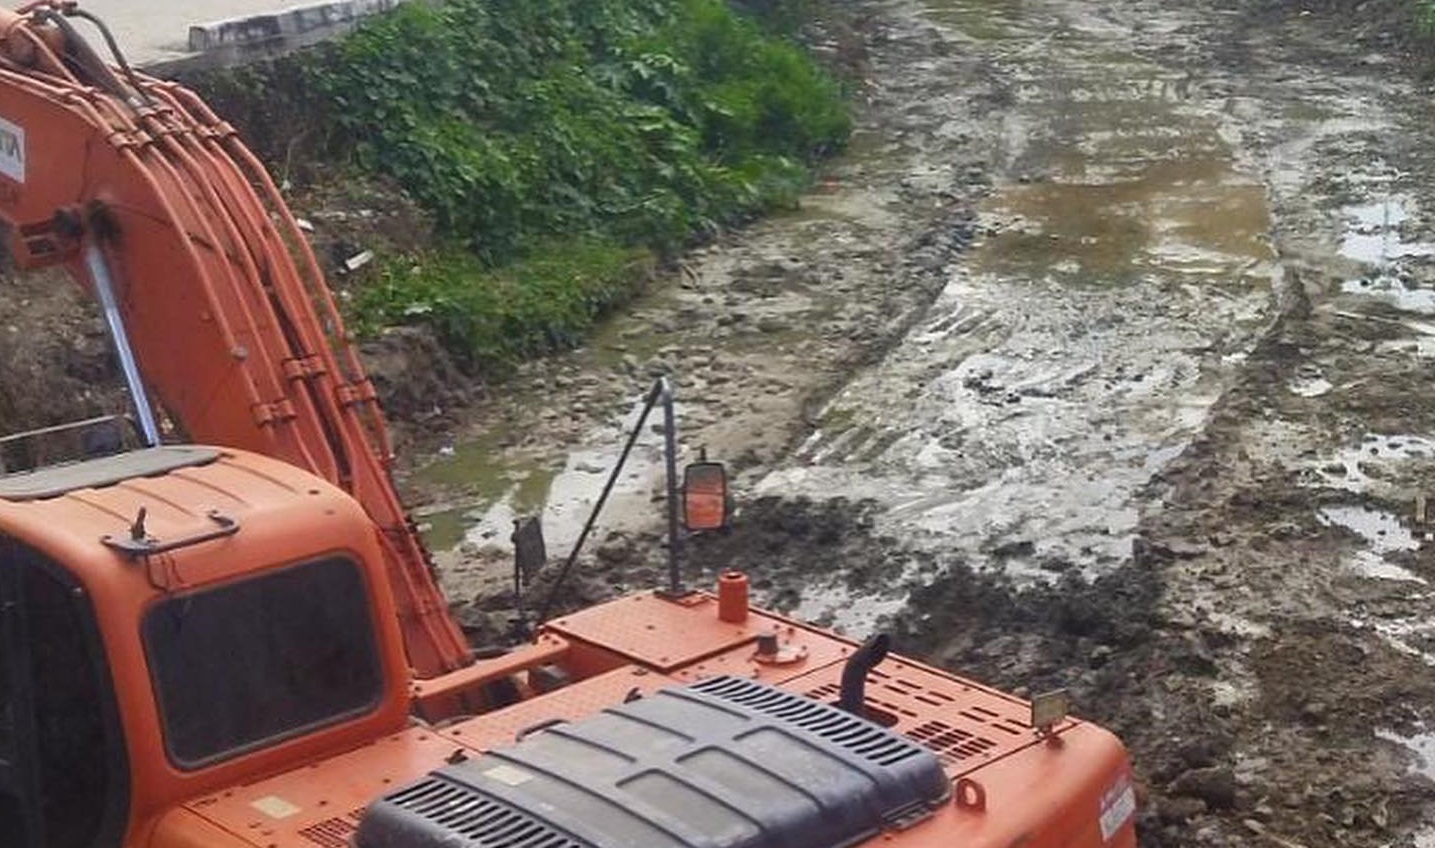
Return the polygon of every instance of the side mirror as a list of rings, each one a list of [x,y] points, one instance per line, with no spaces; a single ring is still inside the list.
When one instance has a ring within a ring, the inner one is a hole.
[[[683,525],[688,531],[725,530],[730,524],[730,503],[725,465],[713,462],[698,462],[685,468],[682,498]]]

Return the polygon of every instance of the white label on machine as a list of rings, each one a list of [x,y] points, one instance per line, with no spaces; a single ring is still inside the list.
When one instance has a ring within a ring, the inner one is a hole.
[[[1135,813],[1136,805],[1134,790],[1129,777],[1123,776],[1104,793],[1101,804],[1100,825],[1103,840],[1108,842]]]
[[[24,183],[26,175],[26,155],[25,132],[22,127],[0,117],[0,173],[19,183]]]
[[[533,775],[519,768],[504,764],[500,764],[484,771],[485,776],[506,785],[515,787],[527,782],[532,779]]]
[[[302,812],[301,808],[277,796],[267,796],[251,802],[250,806],[274,820],[282,820]]]

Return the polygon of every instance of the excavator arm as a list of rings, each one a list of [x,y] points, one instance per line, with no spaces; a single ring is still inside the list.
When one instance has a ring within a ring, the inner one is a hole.
[[[430,564],[391,483],[389,443],[375,393],[355,354],[313,253],[266,171],[228,125],[184,87],[132,72],[117,53],[118,71],[101,60],[73,23],[91,17],[71,2],[48,0],[10,11],[0,9],[0,221],[7,225],[9,250],[21,270],[61,265],[97,299],[109,320],[147,441],[158,441],[166,427],[191,440],[257,451],[311,471],[351,493],[371,517],[384,549],[411,666],[421,678],[434,677],[469,664],[471,654],[434,581]]]

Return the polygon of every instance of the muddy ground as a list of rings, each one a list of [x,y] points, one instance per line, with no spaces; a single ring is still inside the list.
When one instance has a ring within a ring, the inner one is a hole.
[[[424,339],[398,333],[369,352],[402,423],[405,491],[435,548],[444,583],[477,635],[500,639],[512,614],[507,539],[514,516],[541,513],[554,559],[569,551],[652,378],[672,376],[688,457],[701,447],[732,464],[742,512],[732,534],[692,539],[687,578],[700,583],[730,564],[750,570],[765,602],[861,636],[877,627],[893,630],[904,650],[1018,693],[1069,686],[1082,714],[1114,730],[1128,743],[1145,791],[1143,845],[1435,846],[1435,569],[1423,507],[1435,456],[1435,404],[1425,382],[1435,346],[1435,169],[1428,88],[1410,68],[1406,18],[1386,4],[1114,0],[841,0],[846,22],[866,46],[855,65],[848,41],[818,28],[817,47],[860,69],[859,126],[851,147],[799,207],[704,246],[581,351],[530,365],[497,385],[457,374]],[[574,604],[657,582],[662,572],[660,439],[647,429],[563,601]],[[92,327],[43,283],[5,295],[14,328],[31,309],[52,340],[10,328],[0,411],[35,402],[36,363],[59,361],[72,390],[42,402],[90,409],[105,360]],[[340,253],[362,247],[355,200],[312,195],[297,204]]]
[[[413,477],[440,540],[465,539],[443,559],[450,588],[482,597],[473,622],[499,629],[510,605],[501,592],[509,519],[542,509],[554,550],[565,551],[599,486],[623,424],[648,376],[675,374],[687,442],[735,462],[744,507],[733,535],[694,540],[692,579],[733,564],[753,571],[768,603],[860,635],[878,626],[895,631],[906,650],[1018,692],[1069,686],[1085,715],[1114,729],[1129,743],[1146,791],[1144,845],[1435,845],[1432,606],[1435,571],[1416,512],[1435,453],[1435,409],[1421,388],[1433,342],[1427,94],[1397,40],[1373,24],[1349,39],[1340,4],[1266,5],[897,0],[862,4],[869,49],[861,127],[848,154],[802,207],[693,254],[676,283],[653,294],[584,352],[527,368],[469,427],[443,433],[455,447]],[[649,437],[601,532],[579,600],[652,582],[660,575],[655,437]]]

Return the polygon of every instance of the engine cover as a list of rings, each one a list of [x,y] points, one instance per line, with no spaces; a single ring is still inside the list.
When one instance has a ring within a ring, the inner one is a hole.
[[[548,726],[512,745],[436,772],[371,804],[355,837],[358,848],[584,848],[707,846],[711,848],[834,848],[858,842],[890,826],[910,823],[947,799],[950,785],[935,754],[899,735],[831,706],[745,679],[720,676],[686,687],[673,687],[574,722]]]

